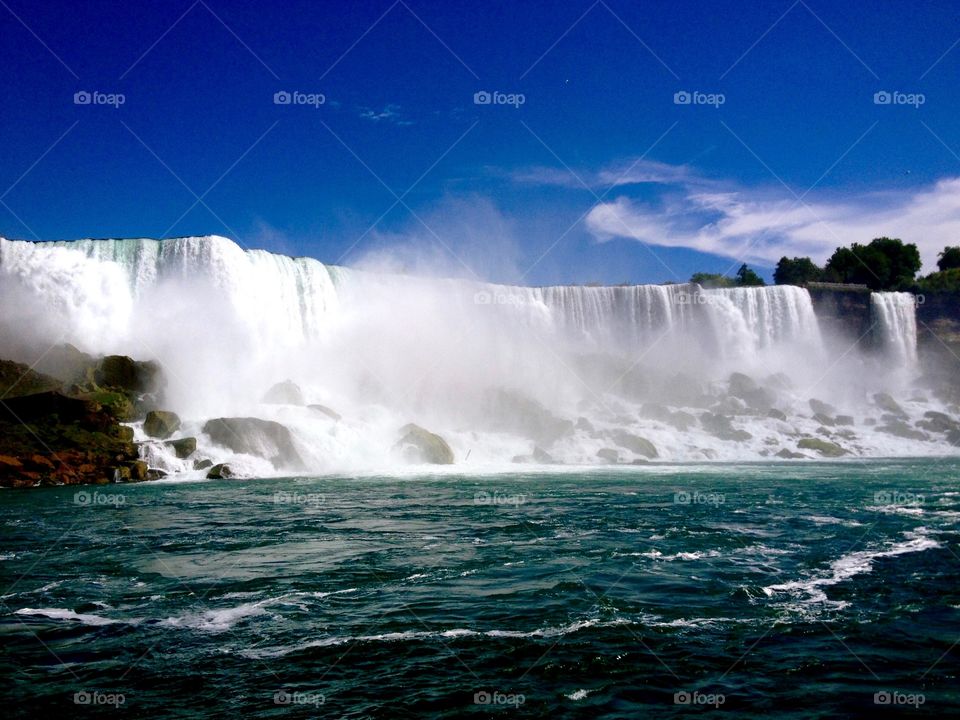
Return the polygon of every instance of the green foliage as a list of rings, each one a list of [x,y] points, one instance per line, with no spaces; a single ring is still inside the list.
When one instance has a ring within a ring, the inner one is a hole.
[[[960,267],[956,267],[934,273],[919,279],[916,286],[918,291],[923,292],[946,291],[960,291]]]
[[[774,272],[774,280],[776,284],[804,285],[810,282],[823,280],[824,271],[808,257],[795,257],[791,259],[784,256],[779,261]]]
[[[742,264],[737,273],[737,279],[736,284],[739,286],[763,286],[766,284],[764,280],[746,264]]]
[[[954,269],[960,268],[960,247],[956,246],[947,246],[939,255],[937,264],[940,271],[943,272]]]
[[[705,288],[723,288],[736,286],[736,281],[732,278],[719,274],[696,272],[691,277],[690,282],[698,284]]]
[[[874,290],[897,290],[911,285],[921,265],[919,253],[915,244],[905,244],[899,239],[883,237],[874,239],[870,244],[865,246],[855,243],[849,248],[838,248],[831,257],[826,266],[824,276],[829,281],[844,283],[862,283]]]

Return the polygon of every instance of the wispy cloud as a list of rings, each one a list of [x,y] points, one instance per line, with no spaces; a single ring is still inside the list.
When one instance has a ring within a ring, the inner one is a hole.
[[[687,165],[676,165],[646,160],[627,160],[597,171],[571,171],[564,168],[535,167],[511,173],[512,180],[520,183],[592,190],[594,206],[586,216],[586,226],[598,241],[627,238],[662,247],[684,247],[725,257],[763,264],[773,264],[782,256],[809,256],[819,262],[825,261],[837,246],[868,242],[876,236],[892,236],[917,244],[927,272],[935,265],[937,254],[948,244],[960,244],[960,178],[952,177],[907,190],[852,193],[823,189],[799,199],[781,187],[747,187],[731,181],[711,179]]]
[[[359,108],[359,117],[378,123],[383,122],[403,126],[409,126],[414,124],[413,121],[407,118],[402,115],[400,106],[395,104],[387,104],[380,110],[364,107]]]

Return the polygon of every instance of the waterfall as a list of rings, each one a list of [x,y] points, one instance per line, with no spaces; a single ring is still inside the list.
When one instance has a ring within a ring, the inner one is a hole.
[[[917,345],[916,300],[913,294],[905,292],[873,292],[871,296],[871,310],[877,329],[880,346],[888,358],[900,366],[913,367],[917,361]]]

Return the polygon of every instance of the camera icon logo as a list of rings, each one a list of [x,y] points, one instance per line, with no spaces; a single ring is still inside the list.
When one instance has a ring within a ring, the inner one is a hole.
[[[874,104],[879,105],[888,105],[892,103],[892,96],[890,92],[886,91],[879,91],[874,94]]]
[[[87,105],[91,104],[92,100],[92,96],[90,92],[86,91],[79,91],[73,94],[73,98],[74,104],[79,105]]]
[[[279,105],[287,105],[291,104],[292,98],[291,94],[287,91],[279,91],[273,94],[273,100],[274,104]]]
[[[284,690],[280,690],[274,694],[273,699],[275,705],[289,705],[292,701],[292,696],[288,692]]]
[[[488,105],[492,103],[492,96],[490,92],[486,91],[479,91],[474,94],[474,104],[479,105]]]
[[[692,95],[687,91],[679,91],[674,93],[673,100],[675,105],[687,105],[691,104],[692,100]]]

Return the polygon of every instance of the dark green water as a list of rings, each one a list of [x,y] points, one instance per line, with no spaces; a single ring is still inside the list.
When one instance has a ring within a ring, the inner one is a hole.
[[[644,468],[628,471],[478,477],[274,479],[0,492],[0,660],[4,716],[215,717],[676,717],[697,713],[789,717],[960,715],[960,490],[960,461],[915,460],[857,463]]]

